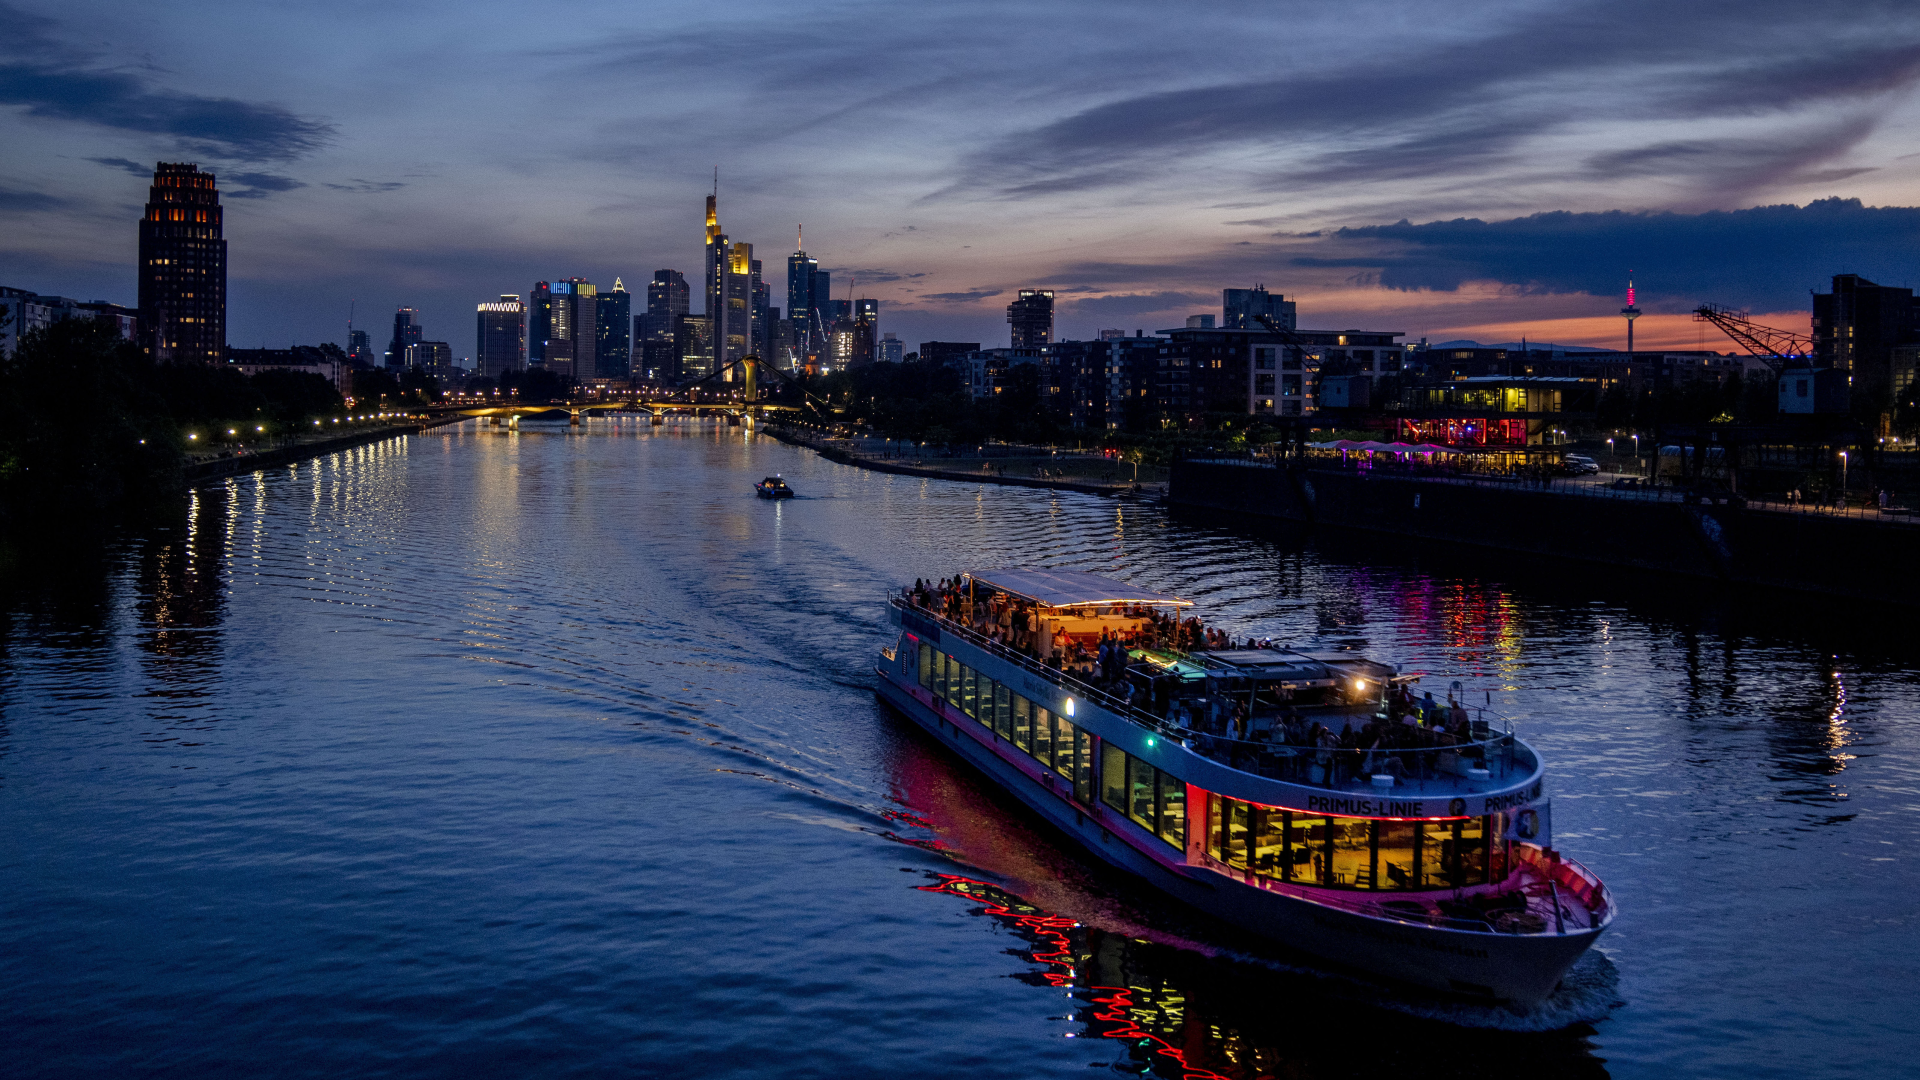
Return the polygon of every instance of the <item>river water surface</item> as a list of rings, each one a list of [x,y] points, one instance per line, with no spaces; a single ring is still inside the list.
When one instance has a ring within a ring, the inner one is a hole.
[[[1860,623],[1840,611],[1357,539],[1266,535],[1137,502],[873,474],[715,423],[620,420],[502,430],[462,424],[199,490],[172,517],[95,551],[16,562],[0,596],[0,1011],[8,1076],[503,1076],[1086,1077],[1090,1066],[1152,1076],[1911,1076],[1920,1033],[1913,972],[1920,969],[1920,668],[1910,628]],[[1079,567],[1183,594],[1234,634],[1345,641],[1491,700],[1547,758],[1557,844],[1609,881],[1620,918],[1548,1007],[1529,1014],[1426,1003],[1287,965],[1090,865],[873,698],[889,586],[1001,565]],[[803,494],[778,505],[753,499],[751,482],[777,470]]]

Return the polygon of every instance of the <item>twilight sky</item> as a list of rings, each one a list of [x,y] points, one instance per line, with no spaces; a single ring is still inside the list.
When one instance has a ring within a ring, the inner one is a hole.
[[[0,285],[133,303],[136,224],[154,160],[194,160],[220,175],[230,252],[229,340],[237,346],[342,341],[350,299],[378,345],[396,304],[419,306],[428,333],[471,355],[474,303],[571,275],[638,291],[657,267],[699,275],[703,203],[718,165],[725,231],[755,245],[780,304],[797,222],[837,288],[883,299],[881,327],[913,345],[927,338],[1006,344],[1005,305],[1022,286],[1057,290],[1059,336],[1164,328],[1220,306],[1220,289],[1260,282],[1299,301],[1302,327],[1401,330],[1416,338],[1620,343],[1624,276],[1636,271],[1644,344],[1730,349],[1683,313],[1709,299],[1804,332],[1808,290],[1853,271],[1887,284],[1920,284],[1920,3],[1871,0],[1352,2],[759,3],[337,3],[0,1]]]

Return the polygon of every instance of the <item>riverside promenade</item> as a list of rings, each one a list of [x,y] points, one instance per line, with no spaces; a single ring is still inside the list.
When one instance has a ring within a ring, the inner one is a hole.
[[[189,461],[183,468],[184,481],[190,486],[266,469],[279,467],[399,436],[418,434],[430,428],[465,421],[468,417],[454,416],[429,419],[410,419],[319,437],[305,436],[268,448],[232,451],[216,455],[205,455]]]
[[[1314,464],[1281,467],[1271,463],[1228,460],[1187,460],[1173,465],[1168,501],[1174,506],[1297,523],[1316,529],[1354,529],[1393,535],[1412,547],[1431,542],[1476,546],[1542,558],[1666,573],[1747,586],[1808,592],[1902,607],[1920,607],[1920,579],[1910,569],[1920,552],[1920,524],[1911,513],[1708,498],[1671,488],[1623,490],[1602,482],[1557,480],[1539,487],[1519,482]]]
[[[1151,469],[1139,483],[1131,479],[1133,466],[1084,454],[1019,453],[1017,449],[980,456],[978,466],[961,467],[955,459],[943,459],[932,465],[923,457],[889,456],[891,447],[914,445],[881,439],[828,438],[783,424],[768,424],[760,430],[782,441],[813,449],[831,461],[882,472],[970,483],[982,483],[1129,497],[1160,497],[1166,493],[1166,480],[1154,477]],[[1101,474],[1111,471],[1115,479]]]

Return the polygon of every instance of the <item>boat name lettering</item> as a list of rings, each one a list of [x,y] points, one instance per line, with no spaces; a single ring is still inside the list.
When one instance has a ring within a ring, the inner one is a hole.
[[[1542,783],[1537,783],[1528,789],[1511,793],[1506,795],[1489,797],[1484,800],[1484,813],[1495,813],[1536,801],[1542,793]]]
[[[1377,800],[1361,798],[1338,798],[1318,796],[1309,796],[1307,801],[1312,812],[1342,815],[1378,815],[1394,817],[1426,817],[1426,812],[1422,801]]]

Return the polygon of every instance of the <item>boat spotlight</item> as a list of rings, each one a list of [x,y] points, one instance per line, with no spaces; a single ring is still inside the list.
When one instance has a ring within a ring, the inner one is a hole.
[[[1073,699],[1069,698],[1065,700],[1065,715],[1071,717],[1075,715],[1075,704]]]

